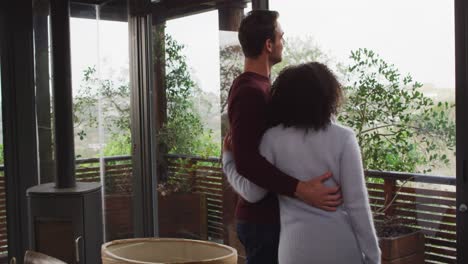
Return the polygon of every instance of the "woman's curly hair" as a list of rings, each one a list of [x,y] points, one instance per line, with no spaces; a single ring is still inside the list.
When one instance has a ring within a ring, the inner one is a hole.
[[[272,94],[269,106],[269,119],[271,127],[281,124],[287,127],[293,127],[318,130],[323,129],[331,122],[333,115],[337,114],[337,111],[342,99],[342,88],[336,77],[326,65],[316,62],[312,62],[284,68],[273,83],[271,92]]]

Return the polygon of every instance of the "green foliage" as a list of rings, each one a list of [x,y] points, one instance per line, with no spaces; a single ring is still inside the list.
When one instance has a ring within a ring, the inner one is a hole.
[[[310,36],[306,36],[302,37],[292,37],[285,39],[284,43],[283,57],[281,62],[276,65],[272,68],[271,77],[272,80],[275,80],[279,73],[282,69],[289,65],[296,65],[302,63],[306,63],[314,61],[317,61],[325,64],[333,70],[339,73],[343,73],[347,70],[339,63],[336,63],[334,59],[322,50],[322,48],[317,45],[314,39]]]
[[[338,118],[339,122],[354,129],[362,150],[364,166],[368,169],[414,172],[429,172],[436,166],[449,164],[449,156],[454,149],[455,139],[454,105],[444,102],[436,103],[421,92],[421,84],[414,81],[410,75],[402,76],[394,65],[390,65],[370,50],[362,49],[352,52],[351,57],[352,63],[348,68],[336,61],[317,46],[312,38],[307,36],[303,38],[290,38],[285,41],[285,48],[283,54],[283,61],[272,68],[272,81],[285,66],[314,61],[322,62],[334,71],[340,81],[345,84],[346,99],[341,112]],[[222,85],[222,105],[225,105],[230,83],[242,70],[242,55],[240,47],[232,46],[224,48],[221,52],[221,79],[229,80],[229,84]]]
[[[282,63],[274,68],[273,77],[286,65],[315,61],[324,62],[338,74],[345,87],[346,98],[341,112],[338,118],[339,122],[354,129],[362,150],[364,164],[367,169],[414,172],[418,171],[427,172],[440,164],[448,165],[450,151],[454,151],[455,137],[454,105],[444,102],[436,103],[421,92],[421,84],[413,80],[410,75],[402,76],[394,65],[388,64],[372,51],[365,49],[356,50],[351,53],[352,64],[346,68],[329,57],[318,48],[309,37],[304,39],[288,39]],[[219,155],[220,145],[214,140],[212,131],[204,129],[199,112],[193,101],[203,93],[192,79],[183,53],[184,47],[167,35],[165,37],[166,71],[167,121],[158,135],[160,142],[169,153],[214,156]],[[110,133],[111,137],[104,151],[105,155],[121,155],[130,153],[130,90],[127,84],[107,80],[99,81],[95,76],[96,71],[91,66],[84,73],[85,87],[75,100],[75,125],[80,128],[97,126],[98,98],[102,98],[100,108],[105,120],[105,127]],[[233,79],[242,72],[242,53],[238,46],[229,46],[221,50],[222,109],[225,110],[227,94]],[[88,136],[84,128],[77,133],[83,139]]]
[[[413,80],[410,75],[402,76],[394,66],[387,63],[372,51],[365,49],[359,49],[351,53],[352,64],[348,67],[349,75],[348,84],[345,88],[347,99],[338,118],[341,123],[351,127],[355,130],[362,152],[364,164],[367,169],[416,172],[422,167],[422,172],[428,172],[438,164],[448,164],[448,157],[442,152],[447,148],[453,150],[455,142],[455,124],[450,114],[454,106],[445,102],[436,105],[432,99],[425,96],[420,90],[421,84]]]
[[[105,146],[103,151],[103,155],[107,157],[109,156],[130,155],[131,155],[131,138],[129,133],[125,134],[114,134]]]
[[[3,165],[4,163],[4,151],[3,144],[0,144],[0,164]]]
[[[168,196],[175,193],[191,193],[195,191],[196,181],[194,177],[177,177],[173,175],[165,180],[158,184],[157,189],[158,193],[162,196]],[[175,162],[178,168],[178,172],[182,174],[192,174],[196,171],[197,164],[194,164],[187,160],[177,159]]]
[[[238,76],[243,72],[243,68],[244,58],[241,47],[238,45],[231,45],[223,47],[220,51],[220,62],[221,100],[221,111],[222,113],[227,111],[227,103],[228,93],[234,79]]]
[[[332,69],[345,76],[346,68],[339,63],[336,63],[334,59],[326,54],[316,43],[313,38],[309,36],[306,36],[301,38],[295,37],[287,38],[284,45],[282,62],[278,63],[272,68],[271,77],[272,82],[276,78],[281,70],[288,65],[292,65],[314,61],[319,61],[328,65]],[[220,56],[221,94],[221,108],[222,112],[226,111],[228,92],[234,79],[243,72],[244,57],[240,45],[232,45],[221,48]]]
[[[209,130],[205,130],[203,134],[198,137],[196,141],[194,141],[195,155],[203,157],[215,157],[220,155],[221,151],[221,145],[216,143],[215,139],[213,137],[213,131]]]
[[[111,135],[126,134],[130,133],[130,89],[128,83],[124,80],[117,80],[101,79],[97,76],[96,67],[89,67],[84,70],[83,84],[77,96],[74,97],[74,121],[77,133],[81,141],[85,139],[87,135],[85,128],[98,128],[98,115],[100,110],[102,117],[101,124]]]
[[[166,79],[167,113],[167,121],[163,126],[159,134],[160,142],[167,147],[168,153],[201,155],[207,155],[203,152],[204,144],[200,143],[203,139],[205,133],[199,112],[195,109],[194,100],[196,93],[202,92],[196,85],[192,79],[186,62],[186,58],[183,53],[184,46],[178,43],[167,34],[165,46],[166,54]],[[205,144],[215,144],[212,140]]]
[[[167,34],[165,38],[166,73],[167,121],[160,130],[158,136],[160,144],[164,145],[168,153],[203,155],[201,156],[219,155],[219,146],[212,138],[212,132],[204,129],[200,115],[194,105],[194,98],[203,93],[191,78],[188,66],[183,52],[184,46],[178,43]],[[131,153],[130,109],[130,88],[127,82],[120,80],[114,81],[106,79],[99,79],[95,67],[88,67],[84,72],[83,85],[78,94],[74,99],[74,115],[75,129],[80,140],[84,140],[88,135],[87,130],[91,128],[97,128],[100,120],[110,137],[104,149],[105,156],[122,155],[127,155]],[[103,117],[98,121],[99,111]]]

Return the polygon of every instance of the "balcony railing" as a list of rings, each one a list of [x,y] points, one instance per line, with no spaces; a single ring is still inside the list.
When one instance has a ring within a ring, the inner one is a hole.
[[[77,181],[90,182],[104,182],[104,212],[106,241],[134,237],[133,218],[132,187],[132,164],[131,156],[114,156],[112,157],[94,158],[77,160],[76,165],[76,177]]]
[[[369,193],[370,201],[374,211],[382,211],[374,215],[374,220],[380,223],[385,216],[400,220],[401,224],[417,229],[422,230],[426,238],[425,257],[426,263],[456,263],[456,208],[455,178],[443,176],[431,176],[419,174],[373,171],[367,171],[366,174],[368,181],[367,185]]]
[[[0,259],[8,254],[7,253],[8,249],[7,238],[7,229],[6,208],[6,199],[5,184],[4,165],[0,164]]]
[[[375,215],[376,223],[383,221],[385,216],[403,220],[403,224],[423,231],[426,237],[426,263],[456,263],[456,241],[455,178],[443,176],[377,171],[366,171],[370,201]],[[133,212],[131,199],[132,191],[132,168],[130,156],[109,157],[77,160],[77,180],[82,181],[88,181],[105,182],[105,207],[107,240],[133,236]],[[190,179],[195,185],[194,191],[205,194],[207,201],[206,213],[207,217],[208,237],[214,239],[221,240],[225,238],[226,231],[223,222],[223,212],[228,209],[223,207],[223,199],[224,195],[223,184],[224,179],[219,158],[207,158],[179,155],[167,155],[169,174],[181,180]],[[3,166],[0,166],[0,250],[6,253],[6,226],[5,193],[3,171]]]

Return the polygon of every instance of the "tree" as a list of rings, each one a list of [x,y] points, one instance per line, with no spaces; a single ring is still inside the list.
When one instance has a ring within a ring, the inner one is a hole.
[[[402,76],[396,67],[387,63],[371,50],[360,49],[351,52],[352,63],[348,68],[348,83],[344,88],[346,95],[346,100],[338,119],[342,123],[354,129],[363,155],[364,166],[368,169],[415,172],[421,168],[422,172],[428,172],[440,163],[448,164],[449,160],[444,152],[446,148],[453,150],[455,143],[455,122],[450,116],[450,112],[455,107],[447,102],[441,102],[436,105],[432,99],[424,95],[420,90],[422,84],[414,81],[410,75]]]
[[[336,73],[340,74],[340,77],[345,75],[346,69],[342,64],[338,62],[332,57],[325,52],[323,50],[316,42],[313,37],[309,36],[305,36],[301,37],[290,37],[285,40],[283,55],[282,61],[273,67],[271,75],[271,80],[275,80],[281,70],[285,67],[289,65],[295,65],[308,62],[317,61],[325,64],[332,69]]]
[[[334,59],[326,54],[315,42],[313,38],[309,36],[301,37],[293,37],[285,39],[282,62],[279,63],[272,68],[271,76],[271,80],[275,80],[279,73],[284,67],[301,63],[313,61],[319,61],[328,65],[334,70],[344,76],[345,68],[340,63],[336,63]],[[232,83],[235,78],[240,75],[243,71],[244,56],[240,45],[230,45],[222,48],[220,52],[220,64],[221,86],[221,111],[226,112],[228,93]]]
[[[234,79],[242,73],[243,71],[244,56],[241,49],[240,45],[230,45],[223,47],[220,51],[220,67],[221,95],[221,113],[227,112],[227,103],[228,93]]]
[[[194,98],[203,92],[197,86],[191,77],[186,58],[183,54],[183,46],[166,34],[165,38],[166,54],[166,77],[167,115],[167,121],[160,130],[159,139],[166,144],[169,153],[207,155],[214,155],[213,151],[217,148],[219,155],[219,145],[213,142],[204,142],[211,136],[209,131],[205,131],[199,113],[195,110]],[[104,155],[117,155],[130,154],[131,139],[130,122],[130,88],[127,81],[114,81],[106,79],[102,80],[98,78],[94,67],[89,67],[84,72],[84,85],[74,100],[75,126],[81,140],[87,137],[87,129],[98,127],[98,106],[101,113],[104,127],[111,136],[104,150]],[[205,153],[206,150],[211,150],[210,153]]]
[[[188,154],[194,154],[197,152],[193,143],[202,135],[204,130],[199,113],[195,109],[193,99],[196,92],[201,92],[192,79],[186,62],[186,58],[183,54],[183,50],[184,46],[179,44],[166,33],[166,85],[167,107],[167,123],[163,125],[159,135],[160,139],[168,146],[169,153]]]
[[[428,172],[436,166],[447,165],[455,144],[455,124],[453,115],[454,105],[447,102],[440,102],[436,103],[421,92],[421,84],[414,81],[410,75],[402,76],[394,65],[390,65],[373,52],[366,49],[360,49],[351,53],[352,65],[346,66],[325,53],[315,43],[311,37],[286,39],[282,62],[272,68],[272,80],[285,66],[314,61],[322,62],[334,71],[338,78],[344,85],[346,97],[344,104],[338,117],[339,122],[354,129],[362,151],[365,168],[381,170],[415,172]],[[221,51],[221,79],[232,81],[242,68],[242,63],[239,58],[242,49],[229,47]],[[230,83],[222,86],[222,92],[227,95]],[[224,96],[223,104],[227,104]]]
[[[88,139],[91,129],[97,129],[99,124],[105,129],[106,133],[110,137],[107,141],[110,146],[106,146],[104,150],[105,154],[122,155],[129,155],[131,150],[130,113],[130,89],[128,84],[128,80],[124,80],[116,78],[108,79],[100,79],[97,75],[96,67],[87,67],[83,73],[83,84],[77,95],[74,99],[74,117],[75,129],[80,140]],[[119,76],[125,76],[125,74],[119,74]],[[115,147],[120,145],[120,149]]]

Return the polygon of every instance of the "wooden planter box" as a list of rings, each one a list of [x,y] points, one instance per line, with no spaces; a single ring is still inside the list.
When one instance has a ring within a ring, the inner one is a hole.
[[[382,264],[415,264],[424,263],[425,245],[425,240],[424,235],[421,231],[417,231],[412,233],[396,237],[388,238],[380,238],[379,243],[382,253]]]
[[[206,198],[204,194],[196,193],[174,193],[167,196],[163,196],[159,195],[158,205],[159,225],[159,233],[160,237],[188,238],[207,240],[207,213]]]
[[[106,232],[107,240],[113,240],[134,237],[133,222],[133,204],[132,195],[128,194],[111,194],[109,195],[105,195],[105,203],[106,225]]]

